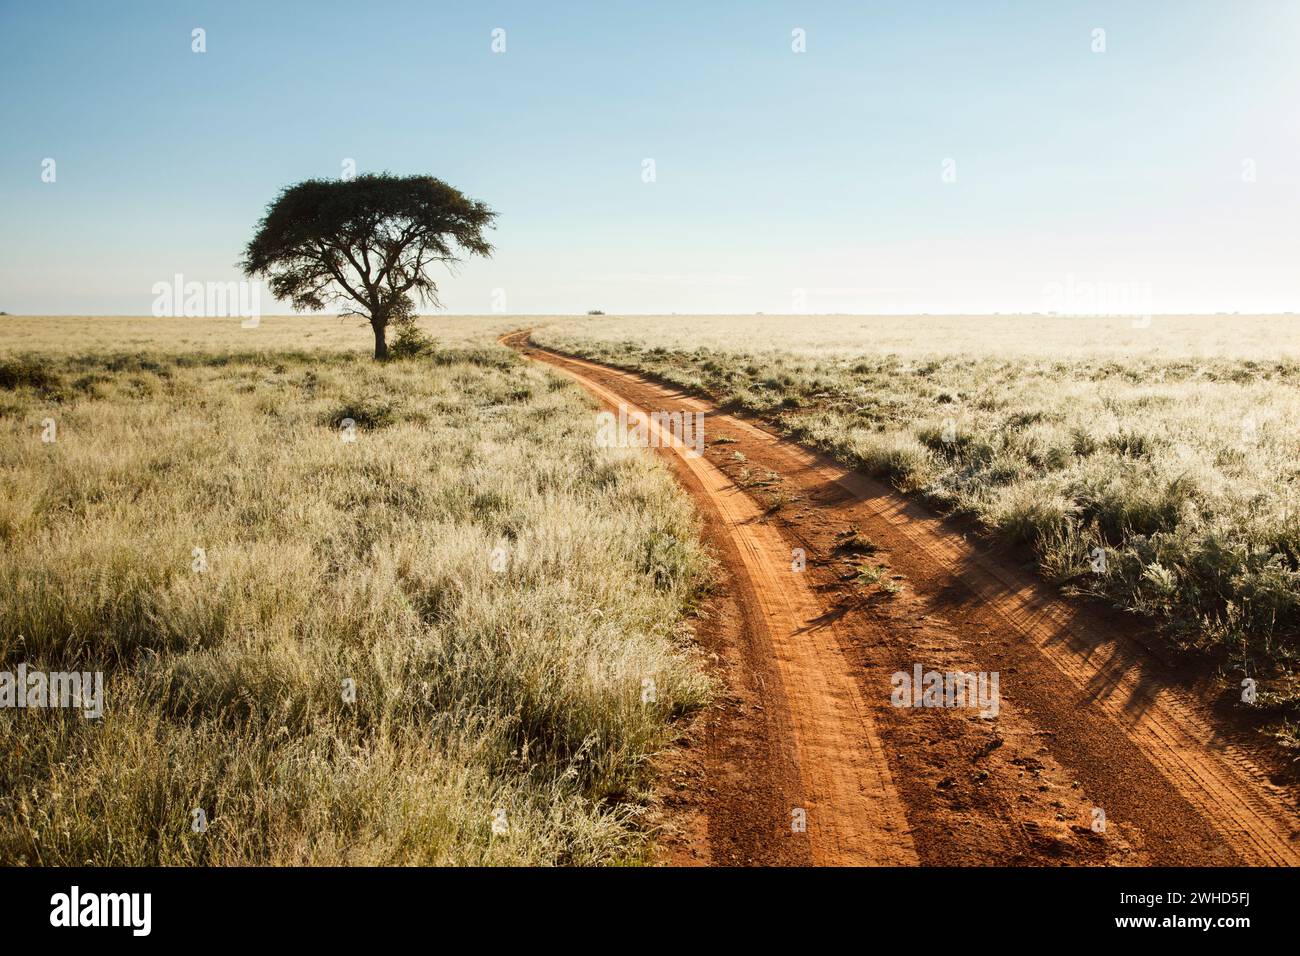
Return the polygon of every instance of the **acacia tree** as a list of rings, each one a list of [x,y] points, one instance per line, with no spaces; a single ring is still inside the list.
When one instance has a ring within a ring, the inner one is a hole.
[[[438,288],[428,271],[438,261],[451,269],[466,255],[491,256],[492,248],[482,235],[497,215],[486,204],[472,199],[433,176],[400,176],[364,174],[351,180],[310,180],[285,188],[268,207],[240,263],[246,275],[266,277],[274,297],[291,301],[295,309],[318,311],[335,302],[349,302],[346,312],[367,318],[375,334],[375,359],[388,358],[387,327],[414,316],[415,301],[439,307]]]

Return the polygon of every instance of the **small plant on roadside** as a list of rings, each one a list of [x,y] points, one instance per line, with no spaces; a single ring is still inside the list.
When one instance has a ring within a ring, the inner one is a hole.
[[[875,587],[881,592],[891,595],[897,594],[901,587],[888,573],[889,569],[884,565],[875,565],[863,564],[859,568],[856,580],[859,585],[865,588]]]
[[[850,528],[837,534],[834,548],[837,553],[846,554],[853,554],[870,555],[874,554],[879,550],[878,546],[856,528]]]

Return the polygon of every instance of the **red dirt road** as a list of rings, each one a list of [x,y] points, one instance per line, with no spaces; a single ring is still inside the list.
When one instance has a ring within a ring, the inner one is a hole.
[[[667,862],[711,864],[933,864],[1294,865],[1300,861],[1300,823],[1295,790],[1246,730],[1209,711],[1203,679],[1157,658],[1132,622],[1069,600],[961,528],[867,477],[709,403],[631,373],[532,347],[524,331],[502,341],[572,377],[605,405],[649,412],[704,411],[708,444],[702,458],[683,447],[661,447],[704,518],[706,536],[722,564],[722,583],[697,630],[723,687],[719,702],[696,719],[664,761],[663,857]],[[995,717],[969,708],[893,706],[891,674],[927,671],[999,674],[1000,703]],[[863,582],[859,570],[880,566],[880,583]],[[806,570],[794,570],[797,548],[806,554]]]

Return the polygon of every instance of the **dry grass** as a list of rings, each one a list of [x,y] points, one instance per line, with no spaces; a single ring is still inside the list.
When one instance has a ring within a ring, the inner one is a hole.
[[[1260,705],[1293,714],[1300,695],[1294,673],[1300,648],[1300,519],[1295,490],[1300,474],[1300,321],[1293,317],[1154,317],[1149,327],[1135,327],[1131,319],[816,317],[566,320],[549,323],[536,334],[541,342],[647,372],[768,418],[784,430],[949,511],[973,514],[1000,537],[1033,550],[1045,574],[1071,589],[1098,594],[1157,621],[1173,643],[1217,657],[1234,674],[1262,677]]]
[[[0,862],[11,864],[529,864],[635,862],[645,851],[637,817],[648,783],[647,762],[673,716],[701,703],[708,690],[680,622],[708,571],[689,506],[664,470],[634,451],[595,448],[591,410],[578,391],[491,343],[491,323],[429,323],[444,345],[436,359],[373,364],[364,331],[331,319],[266,320],[257,331],[214,320],[0,318],[0,667],[105,671],[105,716],[92,721],[70,712],[0,711]],[[357,422],[356,442],[339,440],[344,417]],[[40,441],[45,417],[57,423],[57,442]],[[208,816],[206,833],[191,831],[195,808]],[[193,571],[196,546],[206,550],[208,571]],[[344,701],[343,680],[355,680],[355,703]],[[500,809],[509,829],[492,832]]]

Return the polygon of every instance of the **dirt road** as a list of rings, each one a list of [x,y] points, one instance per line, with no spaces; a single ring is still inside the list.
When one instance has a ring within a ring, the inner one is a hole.
[[[1263,865],[1300,863],[1300,816],[1290,778],[1230,715],[1210,713],[1207,680],[1158,658],[1134,622],[1062,597],[960,524],[938,517],[885,486],[704,401],[630,373],[533,347],[522,332],[502,342],[571,376],[612,409],[704,412],[707,451],[700,457],[656,431],[660,446],[705,518],[706,536],[723,564],[723,582],[698,630],[724,688],[719,703],[695,721],[665,760],[664,859],[673,863]],[[923,672],[998,675],[998,713],[969,707],[894,706],[894,674],[913,674],[918,664]]]

